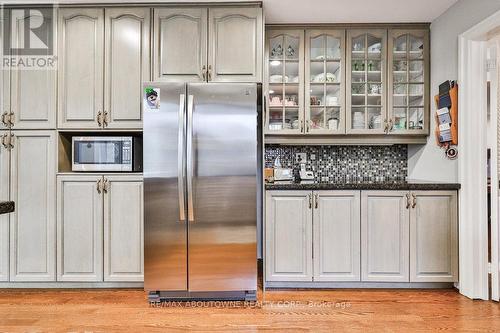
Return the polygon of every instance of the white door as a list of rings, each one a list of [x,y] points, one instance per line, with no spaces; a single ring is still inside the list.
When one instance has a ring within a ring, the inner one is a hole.
[[[262,74],[262,47],[263,43],[262,20],[262,8],[209,8],[209,41],[208,64],[208,80],[218,82],[228,81],[231,82],[261,82]]]
[[[154,8],[154,53],[153,57],[154,65],[154,69],[153,80],[166,81],[197,82],[206,81],[207,57],[207,8]]]
[[[142,176],[130,175],[119,175],[107,176],[106,174],[104,181],[104,281],[144,281],[143,236],[143,180]]]
[[[409,207],[407,198],[408,192],[398,191],[361,191],[361,235],[362,281],[387,282],[409,282]]]
[[[312,281],[312,193],[309,191],[267,191],[266,198],[265,253],[266,281]]]
[[[11,177],[10,188],[11,200],[15,202],[16,208],[10,217],[10,281],[55,281],[56,267],[55,259],[56,253],[56,225],[55,221],[56,197],[55,183],[56,171],[56,131],[26,131],[13,131],[13,148],[11,152]]]
[[[9,281],[9,218],[10,214],[0,215],[0,281]],[[10,184],[9,180],[10,176],[10,153],[6,145],[0,143],[0,201],[8,201],[10,197],[9,192]],[[8,131],[0,131],[0,137],[5,143],[9,134]]]
[[[313,225],[313,233],[314,281],[360,281],[360,191],[314,191]]]
[[[105,10],[105,62],[104,123],[106,128],[128,128],[137,129],[142,128],[142,98],[141,93],[143,81],[151,81],[150,74],[150,8],[110,8]]]
[[[30,68],[26,69],[19,67],[11,69],[11,82],[10,87],[11,109],[11,120],[13,123],[13,129],[56,129],[56,80],[57,66],[54,61],[54,66],[48,66],[37,69]],[[10,14],[12,31],[11,36],[13,43],[19,48],[23,48],[25,37],[25,24],[28,19],[30,26],[41,26],[36,32],[54,40],[53,51],[57,50],[55,34],[47,36],[51,31],[47,28],[56,26],[48,17],[44,17],[40,11],[31,11],[26,16],[24,10],[11,10]],[[57,54],[51,54],[47,52],[43,55],[51,59]]]
[[[58,27],[59,49],[58,114],[58,128],[97,128],[101,127],[103,111],[103,98],[104,26],[104,10],[93,8],[64,8],[59,10],[59,23]]]
[[[412,203],[410,213],[410,282],[458,282],[458,244],[457,195],[456,191],[416,191],[411,193],[412,197]]]
[[[82,282],[103,280],[103,269],[102,265],[103,253],[103,206],[102,185],[103,179],[101,175],[70,175],[58,176],[57,181],[57,264],[57,281],[77,281]]]

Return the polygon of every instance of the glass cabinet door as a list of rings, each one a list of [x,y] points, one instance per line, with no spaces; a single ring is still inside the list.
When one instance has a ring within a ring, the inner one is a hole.
[[[398,134],[423,134],[428,133],[429,125],[429,113],[428,82],[429,77],[428,66],[429,43],[428,42],[428,32],[420,30],[391,30],[389,33],[389,85],[390,89],[389,96],[389,133]]]
[[[348,30],[347,41],[347,93],[346,132],[353,134],[385,134],[387,119],[385,102],[386,86],[385,76],[386,44],[386,30],[377,30]]]
[[[305,132],[305,122],[303,108],[303,58],[303,30],[269,30],[266,35],[266,94],[267,98],[266,105],[266,134],[300,134]]]
[[[305,129],[306,133],[315,134],[344,134],[345,132],[345,57],[345,30],[306,30],[306,49],[305,53],[306,57],[305,74]]]

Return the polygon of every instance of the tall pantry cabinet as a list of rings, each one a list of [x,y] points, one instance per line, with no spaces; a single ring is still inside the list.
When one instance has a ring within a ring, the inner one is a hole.
[[[14,67],[3,69],[0,74],[1,92],[0,98],[1,112],[0,136],[1,140],[0,151],[0,200],[13,200],[16,205],[16,212],[0,216],[0,281],[23,282],[55,281],[56,268],[55,263],[55,186],[56,162],[56,69],[48,67],[36,70]],[[31,24],[39,23],[44,19],[49,21],[47,26],[53,23],[48,17],[43,18],[38,11],[17,11],[5,9],[6,16],[12,21],[11,46],[20,47],[24,37],[21,32],[26,20],[30,20]],[[48,33],[48,29],[41,29],[40,34]],[[53,52],[58,48],[53,44]],[[2,43],[6,36],[1,35]]]

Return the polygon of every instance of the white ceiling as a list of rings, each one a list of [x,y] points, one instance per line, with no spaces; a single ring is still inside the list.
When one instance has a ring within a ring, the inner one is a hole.
[[[432,22],[458,0],[263,0],[266,23],[387,23],[420,22]],[[251,0],[43,0],[3,0],[2,3],[49,3],[53,2],[60,3],[121,3],[140,2],[161,3],[184,2],[194,3],[211,2],[224,2],[253,1]]]
[[[263,0],[266,19],[266,23],[364,23],[431,22],[454,4],[458,0]]]

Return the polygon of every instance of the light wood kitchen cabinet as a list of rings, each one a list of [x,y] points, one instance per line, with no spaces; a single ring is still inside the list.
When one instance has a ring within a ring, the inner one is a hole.
[[[0,281],[9,281],[9,219],[10,214],[0,215]],[[0,146],[0,201],[8,201],[10,198],[9,192],[10,186],[10,155],[6,145],[2,144]],[[6,142],[6,137],[11,133],[8,131],[0,131],[0,137],[2,142]]]
[[[167,8],[154,8],[154,39],[153,43],[154,47],[154,80],[165,81],[206,82],[207,60],[207,31],[208,27],[207,23],[208,17],[206,8]]]
[[[260,82],[262,69],[262,43],[263,35],[262,8],[254,7],[234,7],[200,8],[154,8],[154,79],[161,81],[203,82],[207,81],[220,82]]]
[[[150,80],[150,8],[145,8],[137,7],[133,8],[105,8],[105,57],[104,65],[105,71],[104,80],[104,108],[103,120],[105,128],[142,128],[142,82]]]
[[[360,281],[360,191],[313,191],[314,198],[313,225],[314,281]]]
[[[305,45],[306,49],[305,56],[305,116],[306,120],[305,133],[316,134],[345,134],[345,30],[341,29],[324,29],[322,30],[306,30],[305,34]]]
[[[386,75],[387,45],[387,30],[383,29],[355,30],[347,30],[347,63],[346,67],[348,70],[346,77],[347,95],[346,134],[383,134],[387,133],[388,125],[388,118],[386,101],[387,89]]]
[[[266,82],[265,86],[266,106],[266,126],[265,130],[266,134],[293,135],[305,133],[304,95],[304,31],[295,29],[293,30],[285,30],[278,29],[267,31],[265,48],[266,60],[265,70]]]
[[[103,78],[104,70],[104,8],[61,8],[59,12],[58,36],[59,40],[59,77],[58,90],[59,94],[58,109],[58,124],[60,128],[81,128],[96,129],[102,127],[104,82]],[[121,69],[127,71],[129,69]]]
[[[412,196],[412,207],[410,215],[410,282],[458,282],[458,240],[457,195],[456,191],[413,191]]]
[[[208,53],[208,80],[216,82],[260,82],[262,69],[262,42],[263,34],[262,9],[255,7],[250,8],[238,7],[231,7],[229,8],[209,8],[208,22],[209,26],[208,31],[209,46]]]
[[[81,282],[102,281],[103,275],[103,212],[101,184],[103,180],[101,175],[64,175],[57,178],[57,196],[58,200],[57,219],[57,281],[76,281]]]
[[[11,135],[10,198],[16,205],[15,212],[10,214],[10,281],[55,281],[56,276],[56,224],[55,203],[56,193],[55,185],[56,181],[56,131],[13,131]]]
[[[57,180],[58,188],[58,281],[91,282],[109,281],[118,282],[143,281],[143,189],[142,176],[132,175],[117,175],[87,174],[85,175],[60,175]]]
[[[265,252],[266,256],[266,281],[312,281],[313,272],[312,257],[312,193],[309,191],[273,191],[267,192],[266,199],[266,216],[265,239],[266,248]]]
[[[430,115],[428,111],[430,109],[429,88],[429,83],[430,69],[429,34],[428,30],[398,30],[389,30],[388,47],[388,79],[389,95],[388,93],[389,127],[388,132],[391,134],[428,134]]]
[[[2,71],[4,77],[2,103],[2,126],[14,129],[56,129],[56,78],[57,68],[55,64],[54,67],[48,66],[34,70],[33,68],[25,69],[21,66],[6,68]],[[30,12],[23,16],[24,11],[4,9],[5,13],[11,19],[11,45],[23,49],[25,37],[24,32],[25,21],[29,20],[31,25],[40,25],[36,33],[42,36],[50,33],[48,29],[53,23],[50,17],[41,15],[41,11],[53,11],[49,8],[40,8],[39,10]],[[52,53],[48,48],[44,55],[48,59],[47,63],[56,56],[57,44],[54,39]],[[52,40],[52,35],[47,37]]]
[[[117,176],[105,176],[105,181],[106,191],[104,195],[104,281],[143,281],[144,277],[143,224],[143,181],[142,176]]]
[[[409,192],[401,191],[362,191],[361,198],[361,259],[362,281],[391,282],[409,282],[409,213],[408,200]]]

